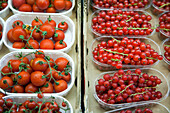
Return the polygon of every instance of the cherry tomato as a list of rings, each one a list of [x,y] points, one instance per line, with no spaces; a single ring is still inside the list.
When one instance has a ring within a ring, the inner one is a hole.
[[[54,5],[57,10],[63,10],[66,6],[65,0],[54,0]]]
[[[25,47],[25,43],[23,42],[14,42],[13,44],[13,48],[20,49],[24,48]]]
[[[43,10],[47,9],[50,3],[49,4],[49,0],[36,0],[36,5],[37,5],[39,9]]]
[[[13,82],[11,78],[7,76],[5,76],[1,78],[0,83],[0,87],[3,89],[11,89],[8,87],[11,86],[13,86]],[[8,86],[8,85],[9,85],[9,86]]]
[[[44,23],[41,27],[40,25],[40,30],[43,31],[45,31],[47,33],[43,35],[43,34],[44,33],[40,32],[42,37],[47,38],[47,39],[52,37],[54,35],[55,29],[51,24],[47,23],[45,25]]]
[[[40,100],[41,99],[44,97],[43,93],[38,93],[37,96]]]
[[[45,56],[43,51],[39,50],[37,52],[36,50],[35,57],[38,58],[44,58]]]
[[[23,85],[25,85],[29,83],[30,81],[30,74],[29,73],[25,71],[21,71],[18,75],[18,79],[17,80],[18,84]]]
[[[25,92],[28,93],[36,93],[34,92],[38,91],[38,87],[35,86],[31,83],[29,83],[25,88]]]
[[[62,102],[62,106],[65,107],[66,107],[66,103],[64,102]]]
[[[39,26],[43,24],[42,20],[37,17],[32,21],[31,25],[34,27],[35,26]]]
[[[23,26],[23,22],[21,20],[17,20],[13,22],[12,27],[14,28],[18,26],[22,27]]]
[[[9,41],[13,43],[14,41],[12,34],[13,30],[14,29],[10,29],[7,34],[7,37]]]
[[[39,44],[36,40],[30,39],[26,45],[28,46],[25,48],[29,49],[27,48],[32,49],[39,49]],[[28,45],[28,43],[29,43],[29,44]]]
[[[35,2],[35,0],[26,0],[26,3],[32,6]]]
[[[23,63],[28,64],[29,64],[29,59],[26,57],[21,57],[19,58]]]
[[[59,57],[61,58],[57,58],[55,61],[56,65],[58,66],[57,70],[62,71],[64,71],[67,65],[68,66],[69,65],[69,61],[65,58],[63,57]]]
[[[5,96],[5,94],[0,92],[0,99],[3,99],[1,98]],[[1,106],[1,105],[0,104],[0,106]]]
[[[67,82],[69,82],[71,80],[71,76],[70,73],[66,73],[64,72],[61,74],[65,76],[61,76],[63,77],[61,78]]]
[[[45,59],[41,58],[34,58],[33,63],[32,61],[32,66],[31,66],[34,71],[42,71],[43,72],[47,69],[48,65]]]
[[[43,39],[42,38],[40,32],[41,31],[35,30],[34,30],[32,34],[32,36],[35,40],[39,41]]]
[[[54,48],[54,44],[52,40],[48,39],[45,39],[41,41],[40,44],[40,49],[44,49],[53,50]]]
[[[61,74],[60,76],[58,72],[57,72],[53,74],[55,75],[53,76],[55,80],[61,80],[62,78]],[[60,71],[60,73],[61,73],[61,72]]]
[[[32,12],[32,8],[31,5],[27,4],[23,4],[19,7],[19,11],[28,12]]]
[[[63,80],[57,80],[54,84],[54,89],[56,93],[62,92],[63,91],[67,89],[67,82]]]
[[[13,5],[15,8],[19,8],[21,5],[26,3],[25,0],[12,0]]]
[[[53,86],[51,82],[46,81],[43,87],[40,88],[41,92],[46,93],[53,93]]]
[[[72,6],[72,2],[68,0],[65,1],[66,7],[65,5],[65,10],[69,10]]]
[[[8,3],[4,2],[3,4],[2,2],[2,6],[3,8],[7,7]]]
[[[13,72],[18,72],[19,71],[19,67],[22,62],[19,60],[14,60],[10,61],[10,62],[12,69]]]
[[[53,35],[53,40],[56,41],[64,40],[65,39],[65,35],[63,31],[59,30],[56,30],[54,36]]]
[[[33,12],[45,12],[43,10],[39,9],[37,5],[35,4],[33,4]]]
[[[12,88],[11,92],[14,93],[24,93],[24,87],[20,85],[16,85]]]
[[[50,7],[45,11],[48,13],[56,13],[56,9],[54,7]]]
[[[27,34],[26,35],[26,31],[20,26],[15,27],[12,31],[12,37],[14,40],[15,41],[22,41],[22,39],[20,37],[22,36],[23,39],[25,39]]]
[[[43,75],[45,74],[40,71],[33,71],[35,72],[31,73],[31,81],[33,85],[37,86],[41,86],[45,84],[46,80],[45,76]]]
[[[51,19],[50,15],[49,17],[45,22],[45,23],[49,23],[50,24],[54,27],[56,27],[56,22],[52,19]]]
[[[68,24],[64,21],[62,22],[61,22],[58,24],[58,28],[62,29],[65,33],[66,32],[68,28]]]
[[[51,83],[53,80],[52,78],[53,77],[56,72],[56,70],[55,69],[51,67],[51,71],[52,70],[50,74],[50,68],[47,68],[45,72],[45,75],[47,75],[47,80],[50,80],[50,77],[51,79]],[[52,74],[52,77],[51,78],[51,74]]]
[[[8,73],[12,72],[11,71],[11,70],[8,66],[4,66],[1,70],[1,72],[2,72],[1,74],[4,75],[2,74],[3,72],[5,74]]]
[[[67,44],[62,40],[56,42],[54,47],[55,47],[56,50],[66,48],[67,46]]]

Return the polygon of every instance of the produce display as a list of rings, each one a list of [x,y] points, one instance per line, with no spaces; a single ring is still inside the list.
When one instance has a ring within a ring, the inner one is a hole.
[[[35,12],[50,13],[57,13],[63,11],[69,10],[72,6],[72,2],[69,0],[12,0],[12,4],[14,8],[20,11],[25,12]]]
[[[105,8],[107,8],[114,9],[118,8],[123,9],[121,8],[132,9],[136,9],[143,8],[147,7],[150,3],[152,1],[148,0],[141,0],[143,1],[135,0],[93,0],[93,7],[96,7],[97,9],[102,8],[100,9]]]
[[[156,76],[147,74],[148,73],[143,73],[141,69],[137,69],[133,71],[129,70],[125,71],[123,70],[119,70],[112,75],[108,74],[103,75],[102,78],[98,79],[96,82],[95,88],[96,94],[99,99],[105,103],[110,104],[114,104],[129,103],[143,101],[156,100],[162,98],[162,92],[158,90],[157,91],[157,86],[161,84],[162,82],[160,78]]]
[[[1,72],[0,70],[1,75],[0,84],[0,88],[4,90],[5,92],[20,93],[51,93],[56,92],[54,93],[59,93],[67,89],[71,79],[72,77],[71,73],[72,69],[69,62],[66,58],[62,57],[61,57],[54,59],[53,58],[46,55],[45,55],[43,51],[37,51],[35,52],[28,52],[30,53],[24,55],[21,53],[17,55],[15,55],[16,59],[10,59],[6,65],[2,67]]]
[[[164,55],[166,59],[166,60],[170,61],[170,42],[166,45],[164,45],[164,51],[165,49]]]
[[[135,36],[142,36],[151,35],[155,28],[154,27],[151,22],[152,22],[152,16],[148,13],[141,11],[124,11],[115,9],[113,10],[99,11],[95,13],[94,14],[92,18],[92,23],[91,28],[92,26],[92,31],[99,36],[105,35],[114,36],[120,36],[124,35]]]
[[[0,41],[2,38],[2,33],[3,35],[2,31],[3,33],[3,28],[1,24],[0,25]]]
[[[140,109],[132,110],[123,110],[119,112],[114,112],[117,113],[134,113],[132,112],[137,113],[154,113],[151,109],[147,108],[143,109],[145,110]]]
[[[107,41],[102,41],[92,50],[93,60],[94,60],[103,64],[107,64],[117,68],[118,69],[122,68],[123,65],[151,65],[155,63],[156,61],[161,60],[164,58],[156,52],[157,51],[153,49],[149,43],[147,44],[144,42],[140,41],[140,39],[127,38],[127,37],[116,39],[112,37],[112,39]]]
[[[160,10],[164,10],[169,11],[170,9],[170,1],[168,0],[153,0],[153,4],[159,8]]]
[[[0,3],[0,11],[1,11],[5,8],[6,8],[8,4],[8,0],[1,0]]]
[[[60,50],[67,47],[67,43],[64,41],[65,37],[65,33],[67,32],[68,27],[70,27],[64,20],[61,22],[57,23],[49,16],[45,22],[44,22],[40,19],[37,16],[30,24],[32,25],[28,25],[24,24],[22,20],[17,20],[13,22],[12,27],[14,27],[7,32],[7,37],[9,41],[13,43],[12,47],[18,49],[37,49],[56,50]]]
[[[36,99],[30,99],[26,100],[21,103],[18,103],[18,101],[11,98],[7,98],[7,99],[0,98],[0,112],[3,113],[66,113],[70,111],[70,107],[68,103],[68,102],[63,99],[62,101],[64,102],[60,103],[54,99],[57,99],[54,97],[50,97],[48,98],[42,98],[38,100],[39,99],[34,100]]]

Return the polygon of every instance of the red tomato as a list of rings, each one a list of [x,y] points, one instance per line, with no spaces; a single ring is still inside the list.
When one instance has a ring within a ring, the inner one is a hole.
[[[13,48],[20,49],[24,48],[25,47],[25,43],[23,42],[14,42],[13,44]]]
[[[5,66],[1,69],[1,73],[2,71],[4,74],[12,72],[11,71],[11,69],[7,66]],[[4,75],[2,73],[0,74]]]
[[[45,22],[45,23],[49,23],[50,24],[54,27],[56,27],[56,23],[49,15],[49,17]]]
[[[47,33],[44,35],[42,34],[44,33],[40,32],[42,37],[46,38],[50,38],[54,35],[55,29],[51,24],[48,23],[44,24],[41,26],[40,25],[40,30],[41,30],[43,31]]]
[[[56,93],[57,93],[61,92],[67,89],[67,82],[63,80],[57,80],[55,84],[54,82],[54,88]]]
[[[45,39],[41,41],[40,44],[40,49],[46,49],[50,50],[54,49],[54,44],[52,40],[49,39]]]
[[[32,66],[31,66],[34,71],[42,71],[43,72],[47,69],[48,65],[45,59],[41,58],[34,58],[33,63],[32,61]]]
[[[45,76],[44,78],[44,73],[40,71],[33,71],[35,72],[31,73],[31,81],[33,85],[37,86],[41,86],[45,84],[46,80]]]
[[[67,31],[68,27],[68,25],[64,20],[62,23],[61,21],[58,25],[58,29],[59,28],[63,29],[64,32]]]
[[[21,20],[17,20],[13,22],[12,27],[14,28],[18,26],[22,26],[21,27],[23,26],[23,22]]]
[[[12,34],[13,30],[14,29],[10,29],[7,34],[7,37],[9,41],[13,43],[14,41]]]
[[[35,0],[26,0],[26,3],[32,6],[35,2]]]
[[[45,11],[48,13],[56,13],[56,9],[54,7],[50,7]]]
[[[53,93],[53,86],[51,82],[47,81],[46,81],[43,87],[40,88],[41,92],[46,93]]]
[[[63,10],[65,8],[66,4],[65,5],[65,0],[54,0],[54,5],[57,10]]]
[[[65,1],[66,5],[65,10],[69,10],[72,6],[72,2],[68,0]]]
[[[36,5],[37,5],[39,9],[43,10],[47,9],[50,3],[49,4],[49,0],[36,0]]]
[[[39,9],[37,5],[35,4],[33,4],[33,12],[45,12],[43,10]]]
[[[14,72],[18,72],[19,71],[19,67],[22,62],[19,60],[11,60],[13,61],[9,61],[11,65],[13,73]]]
[[[67,46],[67,44],[62,40],[56,42],[54,47],[55,47],[56,50],[66,48]]]
[[[32,8],[31,5],[27,4],[23,4],[19,7],[19,11],[28,12],[32,12]]]
[[[12,0],[13,5],[15,8],[19,8],[21,5],[26,3],[25,0]]]
[[[16,41],[20,41],[19,42],[23,40],[19,37],[23,36],[21,37],[25,39],[27,35],[26,31],[20,26],[15,27],[12,31],[12,36],[15,42]]]
[[[34,30],[32,34],[32,36],[35,40],[39,41],[43,39],[42,38],[40,32],[41,31],[35,30]]]
[[[55,61],[56,65],[58,66],[57,70],[62,71],[64,71],[67,65],[69,65],[69,61],[65,58],[63,57],[59,57],[61,58],[57,58]]]
[[[42,20],[37,17],[32,21],[31,25],[34,27],[35,26],[39,26],[43,24]]]
[[[28,43],[26,48],[29,49],[27,48],[32,49],[39,49],[39,44],[36,40],[32,40],[32,39],[28,41],[29,45]]]
[[[65,39],[65,35],[63,31],[59,30],[56,30],[54,36],[53,35],[53,40],[56,41],[64,40]]]
[[[17,80],[18,84],[23,85],[27,85],[30,81],[30,74],[29,73],[25,71],[21,71],[18,75],[18,79]]]
[[[24,87],[20,85],[16,85],[12,88],[11,92],[14,93],[24,93]]]
[[[37,58],[44,58],[45,56],[43,51],[39,50],[40,51],[36,51],[35,56]]]
[[[2,6],[3,8],[7,7],[8,3],[4,2],[3,4],[2,2]]]
[[[25,88],[25,92],[28,93],[36,93],[34,92],[38,91],[38,87],[35,86],[31,83],[29,83]]]
[[[11,86],[13,86],[13,82],[11,78],[7,76],[5,76],[1,78],[0,83],[0,88],[5,89],[7,88],[10,89],[7,87]],[[9,85],[10,86],[8,86],[8,85]]]
[[[4,30],[3,29],[2,25],[0,23],[0,31]]]

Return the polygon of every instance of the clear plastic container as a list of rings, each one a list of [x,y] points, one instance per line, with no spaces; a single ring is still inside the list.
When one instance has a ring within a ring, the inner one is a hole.
[[[99,13],[101,11],[110,11],[107,9],[103,10],[98,10],[92,13],[92,14],[89,20],[89,26],[91,30],[94,35],[94,38],[101,36],[112,36],[114,35],[101,34],[95,31],[92,27],[92,21],[93,17],[96,17]],[[149,13],[145,11],[139,10],[134,12],[138,12],[140,15],[143,14],[149,15],[153,18],[148,22],[151,23],[152,26],[151,27],[155,28],[155,21],[153,16]],[[152,33],[149,35],[136,35],[138,36],[134,35],[122,35],[122,36],[137,37],[144,37],[144,36],[148,37],[152,36],[155,32],[155,29],[153,29]],[[117,36],[119,35],[115,36],[113,37],[119,37]]]
[[[8,0],[8,4],[10,9],[11,9],[14,14],[23,14],[28,15],[32,14],[37,15],[56,15],[54,16],[59,15],[71,16],[72,14],[72,12],[75,6],[75,0],[70,0],[72,3],[72,7],[68,10],[61,11],[58,13],[48,13],[34,12],[23,12],[15,9],[12,4],[12,0]]]
[[[116,8],[114,9],[118,9],[131,10],[135,10],[133,11],[141,10],[145,10],[149,8],[151,6],[152,0],[149,0],[149,2],[144,8],[140,8],[134,9],[136,8],[131,9],[127,8]],[[90,0],[90,4],[92,7],[93,12],[94,11],[98,10],[111,9],[109,8],[105,8],[99,7],[94,4],[93,0]]]
[[[115,72],[117,72],[117,71],[113,71],[101,73],[99,76],[100,77],[97,77],[94,83],[94,96],[96,100],[101,106],[102,108],[107,109],[115,109],[127,107],[132,106],[137,106],[143,104],[148,104],[152,102],[159,102],[167,98],[169,94],[169,86],[168,79],[159,71],[155,69],[151,68],[141,68],[142,73],[147,73],[149,75],[154,75],[161,79],[162,83],[159,85],[158,85],[156,89],[162,92],[162,98],[161,98],[157,100],[142,101],[129,103],[115,104],[108,104],[104,102],[100,99],[98,97],[95,89],[95,85],[99,84],[98,83],[98,81],[101,77],[102,79],[104,75],[107,74],[112,75],[110,76],[114,75]],[[131,71],[135,71],[135,69],[130,69]],[[125,72],[128,70],[124,70]]]
[[[61,52],[45,52],[44,51],[45,55],[49,56],[49,57],[54,59],[54,62],[57,58],[62,57],[66,58],[69,62],[72,69],[70,73],[71,77],[70,83],[69,81],[67,84],[67,89],[61,92],[57,93],[44,93],[45,96],[52,95],[66,96],[73,86],[74,85],[75,77],[75,65],[73,60],[70,56],[65,53]],[[17,55],[19,54],[17,53],[22,53],[18,51],[13,51],[15,52],[11,52],[7,54],[0,59],[0,71],[6,64],[7,66],[7,62],[11,59],[18,59],[14,56]],[[34,96],[38,94],[33,93],[14,93],[6,92],[7,95],[25,95],[29,96],[27,95]],[[28,54],[29,53],[34,51],[22,51],[23,56],[24,55]],[[26,57],[30,60],[33,58],[35,58],[35,55],[31,55],[30,57],[30,55]],[[0,88],[0,92],[5,93],[5,91],[4,90]],[[1,80],[2,76],[0,73],[0,78]]]
[[[163,59],[166,64],[165,66],[170,70],[170,61],[167,60],[164,55],[165,50],[164,49],[164,45],[169,44],[170,46],[170,38],[168,38],[164,40],[161,45],[161,48]]]
[[[10,98],[11,99],[15,102],[17,103],[15,104],[23,103],[27,100],[33,99],[34,101],[39,102],[37,101],[42,101],[44,100],[40,99],[36,96],[21,95],[9,95],[11,96],[6,96],[2,98],[5,99],[5,100]],[[46,101],[52,101],[52,100],[56,101],[59,106],[63,106],[62,105],[63,100],[67,102],[69,106],[67,107],[71,109],[66,112],[64,110],[60,109],[61,112],[64,113],[73,113],[73,109],[72,106],[68,100],[60,96],[51,95],[55,98],[53,99],[49,98],[52,96],[45,96],[44,98],[48,100]]]
[[[153,3],[152,4],[151,10],[154,15],[159,15],[164,12],[169,12],[167,10],[161,9]]]
[[[17,49],[12,47],[12,44],[14,44],[10,42],[7,37],[7,34],[10,29],[12,29],[12,25],[15,20],[19,20],[23,21],[24,25],[25,24],[31,25],[32,20],[37,17],[43,21],[44,22],[46,21],[49,16],[45,15],[44,16],[42,15],[30,15],[32,14],[27,15],[23,15],[17,14],[18,15],[14,15],[10,17],[6,20],[6,23],[4,29],[5,30],[3,36],[3,41],[6,47],[11,51],[28,51],[33,49]],[[67,22],[69,27],[68,26],[68,30],[65,33],[65,37],[64,41],[66,42],[67,46],[68,47],[58,50],[42,50],[44,51],[48,51],[53,52],[60,51],[68,53],[73,45],[75,41],[75,25],[73,21],[68,17],[63,15],[59,15],[61,16],[51,16],[51,17],[57,24],[58,27],[58,23],[63,21]]]
[[[135,112],[136,109],[140,109],[145,110],[143,109],[148,108],[152,110],[153,112],[154,113],[170,113],[169,109],[167,107],[160,103],[156,102],[151,102],[153,103],[145,104],[141,104],[137,106],[133,107],[127,107],[114,110],[111,110],[104,113],[119,113],[123,110],[132,110],[132,112]]]
[[[163,39],[170,38],[170,36],[167,35],[163,30],[159,30],[159,34],[158,35],[160,39]],[[168,12],[165,12],[161,14],[158,16],[158,20],[159,18],[160,17],[164,14]]]
[[[103,41],[107,41],[112,39],[111,37],[107,36],[102,36],[104,37],[99,37],[94,39],[91,45],[91,49],[90,51],[91,57],[95,66],[100,70],[105,71],[111,70],[115,70],[117,68],[115,67],[114,67],[108,64],[101,63],[95,59],[93,57],[92,51],[93,51],[96,46],[97,48],[97,44],[99,44]],[[152,45],[151,47],[159,53],[157,54],[161,54],[160,48],[158,44],[154,41],[151,39],[144,37],[129,37],[129,39],[131,38],[136,39],[140,39],[142,43],[143,42],[146,42],[144,43]],[[149,65],[124,65],[124,63],[122,69],[126,69],[137,68],[149,68],[158,64],[159,62],[159,60],[154,63],[155,64]],[[117,37],[117,39],[121,39],[124,37]]]
[[[0,11],[0,16],[1,18],[5,18],[9,13],[9,5],[7,5],[4,9]]]
[[[2,25],[3,29],[2,34],[5,34],[4,33],[4,30],[5,22],[0,16],[0,24]],[[0,51],[2,49],[3,43],[3,35],[2,36],[2,39],[0,39]]]

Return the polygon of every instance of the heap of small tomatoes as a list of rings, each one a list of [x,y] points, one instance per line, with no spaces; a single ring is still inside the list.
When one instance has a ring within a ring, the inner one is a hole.
[[[62,57],[55,59],[45,55],[44,52],[39,50],[39,51],[33,52],[29,52],[29,53],[24,55],[21,53],[17,55],[15,59],[10,59],[6,65],[2,67],[1,71],[0,71],[2,78],[1,76],[0,83],[0,88],[6,91],[14,93],[51,93],[55,92],[58,93],[63,91],[67,89],[68,85],[67,83],[69,83],[71,79],[71,73],[70,75],[71,70],[72,70],[69,62],[66,58]],[[31,55],[31,59],[28,59],[28,55],[30,57]],[[34,59],[33,57],[34,54]]]
[[[8,0],[1,0],[0,3],[0,11],[7,7],[8,3],[7,4]]]
[[[21,103],[19,103],[13,99],[12,98],[8,98],[6,99],[0,98],[0,113],[61,113],[65,111],[66,112],[68,112],[70,110],[70,106],[69,106],[68,102],[63,99],[62,101],[61,99],[62,103],[60,103],[54,99],[57,99],[54,97],[48,97],[50,98],[45,98],[41,99],[38,101],[34,100],[33,98],[29,99],[26,100]]]
[[[19,10],[19,11],[26,12],[38,12],[51,13],[55,13],[65,10],[69,10],[72,6],[72,2],[69,0],[12,0],[13,6],[15,8]]]
[[[53,19],[49,16],[45,22],[44,22],[40,19],[37,17],[32,21],[31,25],[26,25],[22,22],[24,21],[18,20],[14,21],[12,25],[13,28],[8,31],[7,36],[8,40],[13,43],[13,48],[20,49],[38,49],[59,50],[67,47],[67,45],[65,41],[64,42],[65,36],[65,32],[67,32],[68,26],[67,22],[63,21],[57,24],[56,23]]]
[[[0,25],[0,40],[2,38],[2,34],[3,28],[1,24]]]

